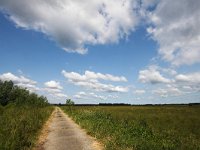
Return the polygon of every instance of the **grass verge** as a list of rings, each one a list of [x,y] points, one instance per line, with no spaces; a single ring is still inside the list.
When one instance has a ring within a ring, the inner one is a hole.
[[[53,107],[49,106],[44,107],[32,106],[25,105],[19,106],[14,105],[16,104],[10,104],[4,107],[0,106],[0,149],[3,150],[22,150],[31,149],[36,141],[36,137],[37,137],[39,131],[46,120],[47,120],[51,113],[53,109]]]

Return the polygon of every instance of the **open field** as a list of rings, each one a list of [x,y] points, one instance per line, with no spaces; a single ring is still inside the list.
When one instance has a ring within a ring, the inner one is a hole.
[[[111,150],[114,149],[149,149],[153,150],[162,149],[169,149],[191,150],[200,149],[200,127],[199,129],[200,121],[200,106],[74,106],[70,107],[64,106],[61,108],[68,114],[91,135],[97,138],[105,147],[105,149]]]

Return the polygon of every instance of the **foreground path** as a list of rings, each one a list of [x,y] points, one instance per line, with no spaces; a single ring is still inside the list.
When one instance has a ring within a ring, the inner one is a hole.
[[[83,130],[68,117],[60,108],[56,107],[53,113],[50,118],[47,122],[42,132],[42,134],[39,139],[39,143],[37,147],[34,149],[39,150],[100,150],[101,148],[99,144]]]

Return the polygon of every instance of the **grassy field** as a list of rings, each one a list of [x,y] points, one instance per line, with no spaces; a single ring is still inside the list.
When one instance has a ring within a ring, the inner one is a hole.
[[[53,109],[53,107],[49,106],[44,107],[32,106],[26,106],[28,105],[20,106],[16,106],[15,104],[11,104],[4,107],[3,108],[0,104],[0,150],[22,150],[31,149],[34,144],[35,141],[39,131],[44,123],[51,113]]]
[[[91,135],[97,138],[100,142],[104,144],[105,148],[106,149],[110,150],[114,149],[119,150],[133,149],[138,150],[159,150],[163,149],[168,150],[196,150],[200,149],[200,106],[74,106],[70,109],[67,105],[61,108],[70,116],[80,125]]]

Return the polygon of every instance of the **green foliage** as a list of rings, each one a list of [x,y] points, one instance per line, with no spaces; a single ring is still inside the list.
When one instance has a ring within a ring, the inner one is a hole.
[[[13,82],[11,81],[6,81],[4,82],[0,81],[0,104],[4,106],[10,103],[15,103],[17,105],[25,105],[40,106],[44,106],[48,105],[48,101],[47,101],[46,97],[42,96],[38,96],[37,94],[33,93],[31,93],[27,90],[23,88],[17,87],[19,86],[14,86]]]
[[[74,101],[73,101],[70,99],[66,99],[66,105],[74,105],[75,104]]]
[[[73,107],[75,103],[73,103],[75,102],[70,99],[67,99],[66,101],[66,105],[67,105],[71,113],[72,113]]]
[[[147,106],[143,107],[139,106],[137,107],[133,106],[119,107],[114,106],[106,107],[100,106],[96,107],[74,106],[73,111],[72,111],[67,107],[62,107],[76,122],[86,129],[88,133],[100,140],[104,145],[106,149],[110,150],[114,149],[119,150],[133,149],[138,150],[144,150],[148,149],[155,150],[175,150],[173,149],[182,150],[189,150],[200,149],[200,127],[199,129],[200,119],[199,117],[200,113],[200,106],[194,106],[191,107],[187,106]]]
[[[13,88],[13,86],[14,86],[12,81],[6,81],[4,82],[0,81],[0,104],[4,106],[5,105],[7,105],[10,99],[9,100],[11,93],[11,92]]]

